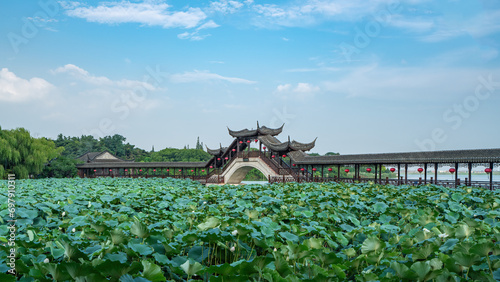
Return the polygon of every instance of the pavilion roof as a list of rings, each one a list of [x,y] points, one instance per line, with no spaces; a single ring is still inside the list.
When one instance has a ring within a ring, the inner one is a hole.
[[[304,143],[298,142],[294,140],[290,142],[290,137],[288,137],[288,141],[284,142],[279,141],[276,137],[269,135],[264,135],[257,138],[268,148],[272,151],[279,152],[303,151],[308,151],[312,149],[315,145],[316,139],[309,143]]]
[[[259,126],[259,124],[257,121],[257,129],[245,129],[237,131],[232,130],[228,128],[229,133],[232,137],[237,138],[251,137],[255,137],[264,135],[268,135],[275,136],[281,133],[283,129],[284,125],[284,123],[281,127],[274,129],[269,128],[265,126]]]
[[[78,159],[86,163],[89,162],[124,162],[124,160],[115,156],[108,151],[103,151],[101,152],[88,152],[84,154],[77,158]]]
[[[220,148],[216,149],[211,149],[207,147],[209,146],[206,146],[207,152],[211,155],[217,156],[220,155],[224,154],[228,148],[229,147],[222,147],[222,145],[220,145]]]

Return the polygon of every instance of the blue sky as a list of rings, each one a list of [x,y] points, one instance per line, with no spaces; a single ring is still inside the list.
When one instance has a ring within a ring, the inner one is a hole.
[[[288,135],[299,142],[308,142],[317,137],[315,152],[365,153],[500,147],[500,99],[500,5],[498,1],[395,1],[391,0],[219,1],[20,1],[9,0],[0,2],[0,125],[5,129],[25,127],[34,135],[55,138],[60,132],[66,136],[122,134],[131,143],[145,149],[172,147],[194,146],[197,137],[211,148],[231,142],[227,129],[255,128],[257,119],[264,126],[275,127],[286,124],[280,140],[286,140]]]

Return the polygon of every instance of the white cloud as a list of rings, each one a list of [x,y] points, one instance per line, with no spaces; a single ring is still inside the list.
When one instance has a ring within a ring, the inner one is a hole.
[[[298,83],[296,88],[293,90],[294,92],[303,93],[311,93],[316,92],[320,90],[320,88],[316,86],[314,86],[308,83]]]
[[[434,21],[430,19],[418,18],[411,18],[405,17],[401,15],[392,15],[390,19],[386,22],[390,25],[394,27],[406,30],[413,32],[424,32],[432,30],[435,26]]]
[[[240,8],[244,6],[244,4],[240,2],[236,1],[226,0],[221,0],[223,1],[211,2],[210,6],[210,10],[224,14],[232,14],[237,12]]]
[[[138,3],[132,3],[125,0],[120,2],[103,2],[95,7],[87,7],[81,5],[64,3],[62,6],[66,11],[69,16],[85,19],[90,22],[95,22],[109,24],[132,23],[138,23],[150,26],[160,26],[164,28],[172,28],[176,27],[187,28],[192,28],[198,26],[200,22],[206,18],[206,14],[199,8],[189,8],[185,11],[169,11],[170,6],[162,1],[158,1]]]
[[[320,87],[307,83],[298,83],[295,87],[291,84],[286,84],[278,85],[276,89],[275,93],[282,98],[286,99],[290,98],[294,99],[303,100],[313,97],[316,92],[320,91]]]
[[[178,35],[179,40],[180,39],[189,39],[195,41],[203,40],[205,38],[211,35],[209,34],[200,34],[200,30],[219,27],[220,26],[213,21],[211,20],[199,26],[195,31],[191,32],[185,32]]]
[[[200,71],[196,70],[192,72],[185,72],[181,74],[173,74],[170,78],[172,82],[179,83],[199,82],[212,81],[227,81],[233,83],[252,84],[257,82],[245,79],[232,77],[227,77],[207,71]]]
[[[323,21],[350,21],[362,19],[364,17],[372,15],[389,7],[395,2],[390,0],[365,1],[357,0],[341,0],[337,1],[321,0],[308,0],[301,2],[294,2],[299,4],[289,4],[285,5],[267,4],[259,4],[253,5],[254,11],[261,16],[253,22],[255,24],[264,27],[269,27],[274,25],[283,26],[298,26],[311,25]]]
[[[340,68],[332,67],[319,67],[317,68],[302,68],[288,69],[285,71],[290,72],[334,72],[342,70]]]
[[[87,71],[75,65],[71,64],[68,64],[51,71],[55,74],[66,73],[79,80],[93,85],[100,86],[110,86],[124,88],[144,87],[147,91],[148,90],[152,91],[156,89],[153,85],[145,82],[134,80],[128,80],[124,79],[115,81],[103,76],[98,77],[91,74]]]
[[[448,100],[454,102],[454,98],[464,95],[473,95],[477,85],[479,84],[478,77],[481,76],[487,77],[490,73],[494,77],[500,77],[500,69],[488,69],[445,67],[380,67],[376,65],[369,65],[349,70],[345,70],[347,74],[336,79],[325,82],[323,89],[333,94],[353,98],[358,98],[367,97],[384,100],[412,100],[429,101]]]
[[[292,88],[291,84],[285,84],[283,85],[278,85],[277,90],[279,92],[281,92],[290,90],[291,86]]]
[[[42,98],[50,91],[55,88],[52,84],[43,79],[35,77],[28,80],[18,77],[15,73],[11,72],[6,68],[2,68],[0,71],[0,101],[13,102],[24,102],[30,100],[37,100]]]
[[[498,20],[500,17],[500,10],[492,10],[490,11],[486,11],[468,19],[455,20],[451,20],[447,18],[441,18],[435,26],[436,27],[431,34],[422,37],[421,40],[432,42],[441,41],[465,35],[469,35],[473,37],[483,37],[500,32],[500,23]]]

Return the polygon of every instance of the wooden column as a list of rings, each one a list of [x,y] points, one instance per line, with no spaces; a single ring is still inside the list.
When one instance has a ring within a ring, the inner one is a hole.
[[[400,173],[401,175],[400,171],[401,173],[401,164],[398,164],[398,182],[399,184],[399,180],[401,179]]]
[[[405,184],[407,184],[408,178],[408,165],[409,164],[405,163]]]
[[[494,169],[493,164],[491,161],[490,166],[491,171],[490,176],[490,184],[489,186],[490,190],[493,190],[493,167]]]
[[[379,180],[382,181],[382,169],[383,165],[381,164],[379,164],[380,168],[379,166]]]
[[[466,185],[471,185],[471,181],[472,169],[472,163],[468,163],[468,175],[469,183],[466,183]]]
[[[428,183],[427,182],[427,163],[424,163],[424,184]]]
[[[436,163],[434,164],[435,168],[435,173],[434,180],[434,184],[437,184],[438,176],[438,163]]]

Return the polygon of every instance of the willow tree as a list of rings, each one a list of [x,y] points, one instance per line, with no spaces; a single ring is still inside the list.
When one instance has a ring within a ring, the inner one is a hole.
[[[16,175],[16,178],[27,178],[31,175],[35,175],[40,173],[47,162],[52,159],[58,157],[64,148],[56,148],[54,142],[45,138],[33,138],[27,130],[23,128],[19,128],[10,130],[2,130],[0,127],[0,178],[6,178],[8,173],[12,173]]]

